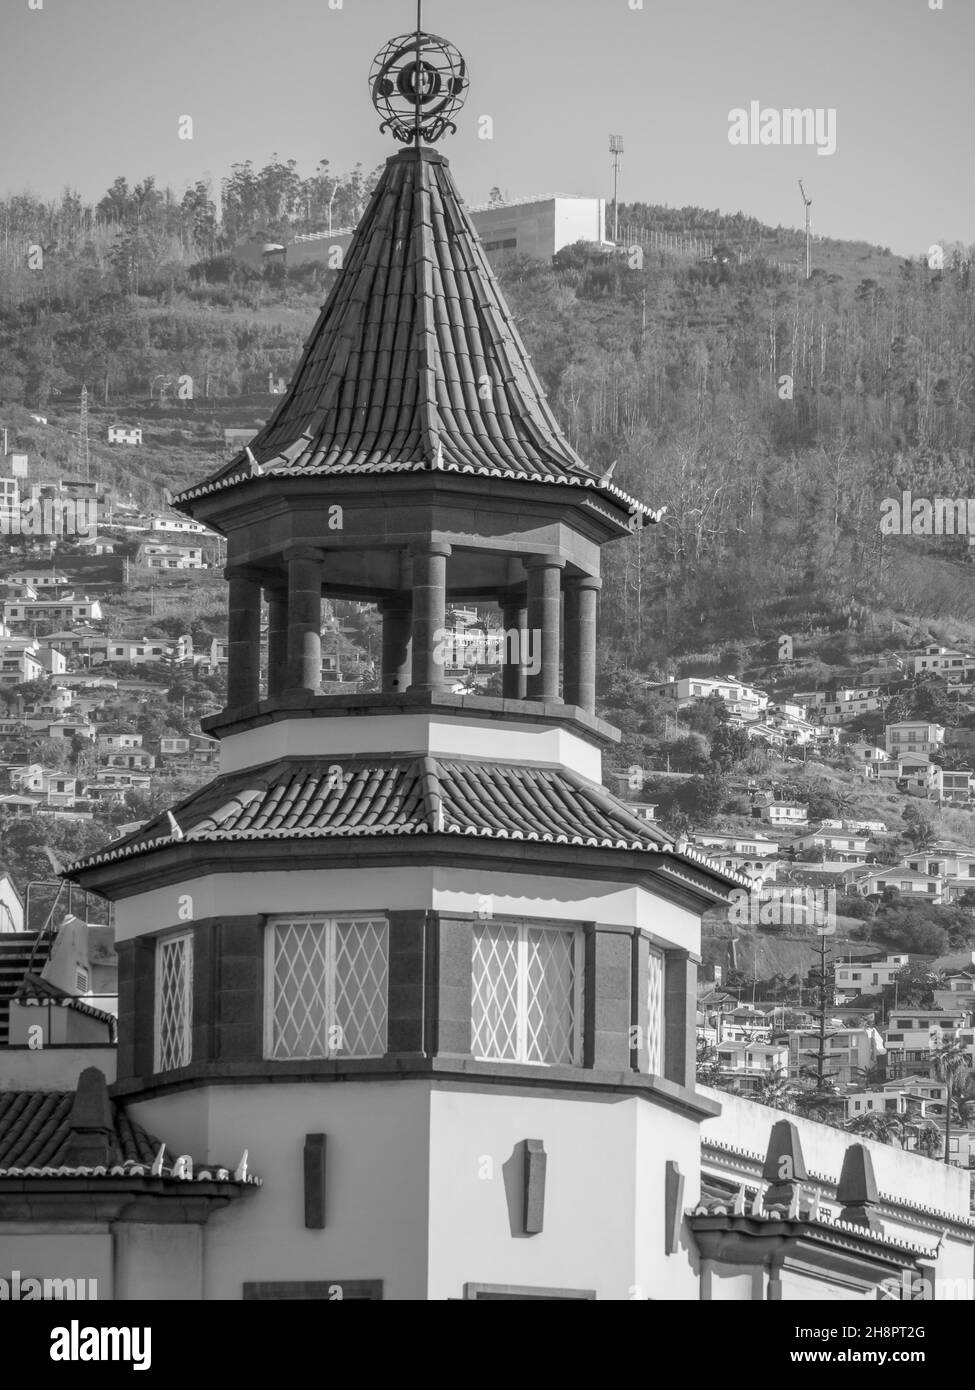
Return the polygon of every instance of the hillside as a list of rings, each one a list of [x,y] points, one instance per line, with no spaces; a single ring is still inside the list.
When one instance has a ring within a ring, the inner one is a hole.
[[[815,274],[806,282],[792,266],[802,235],[696,209],[670,210],[631,204],[623,220],[637,228],[681,228],[741,250],[742,264],[687,263],[649,250],[641,270],[581,246],[562,252],[553,266],[502,256],[497,273],[570,440],[597,470],[617,460],[615,481],[666,512],[660,525],[607,551],[602,636],[626,661],[652,673],[701,657],[716,661],[735,643],[738,664],[753,664],[779,632],[791,633],[798,650],[835,636],[863,651],[897,647],[917,632],[950,627],[965,641],[975,619],[971,564],[965,537],[879,537],[880,503],[891,494],[966,496],[971,491],[975,412],[975,293],[968,262],[954,257],[941,272],[859,243],[815,242]],[[77,471],[78,401],[82,384],[89,385],[93,472],[109,488],[146,505],[208,472],[224,457],[223,428],[255,426],[275,405],[267,384],[290,374],[334,273],[313,262],[290,274],[255,275],[226,258],[227,238],[287,224],[292,232],[320,222],[321,199],[281,163],[259,172],[238,165],[223,229],[201,207],[176,204],[151,185],[113,191],[87,216],[69,203],[25,210],[23,198],[0,205],[5,250],[0,259],[0,407],[14,447],[27,450],[41,476]],[[44,269],[25,270],[12,250],[25,225],[46,218]],[[143,427],[143,448],[108,447],[107,425],[118,421]],[[354,212],[369,185],[360,178],[348,205]],[[292,213],[304,188],[309,219]],[[193,398],[176,398],[188,378]]]

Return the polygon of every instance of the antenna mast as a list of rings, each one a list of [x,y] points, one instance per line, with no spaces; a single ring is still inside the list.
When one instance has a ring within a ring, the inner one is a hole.
[[[610,152],[613,156],[614,182],[614,205],[613,236],[614,244],[619,242],[618,199],[618,185],[621,157],[623,150],[623,140],[621,135],[610,135]]]
[[[799,185],[804,204],[805,212],[805,235],[806,267],[805,278],[808,280],[811,274],[810,251],[810,210],[813,201],[806,196],[801,178]]]

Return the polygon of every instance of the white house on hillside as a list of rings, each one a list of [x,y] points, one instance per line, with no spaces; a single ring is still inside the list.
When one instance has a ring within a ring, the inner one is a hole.
[[[108,428],[108,442],[114,444],[139,445],[143,444],[143,432],[141,428],[134,428],[116,424]]]
[[[723,700],[731,712],[756,717],[767,708],[769,700],[768,694],[729,677],[684,677],[676,680],[647,686],[648,691],[674,701],[681,707],[699,700],[714,696]]]
[[[928,721],[918,720],[908,720],[885,725],[885,739],[886,751],[893,757],[899,757],[906,753],[920,753],[929,754],[941,747],[945,738],[945,727]]]

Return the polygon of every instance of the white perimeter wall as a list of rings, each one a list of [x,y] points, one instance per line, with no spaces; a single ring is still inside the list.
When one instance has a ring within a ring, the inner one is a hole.
[[[721,1103],[723,1113],[702,1123],[701,1138],[730,1145],[764,1157],[773,1123],[784,1118],[797,1126],[807,1170],[835,1182],[839,1179],[845,1150],[854,1142],[863,1142],[871,1156],[879,1192],[904,1202],[934,1208],[967,1221],[969,1217],[970,1173],[892,1146],[873,1141],[709,1088],[699,1087],[701,1093]],[[937,1278],[972,1279],[974,1230],[966,1237],[962,1232],[947,1232],[936,1266]],[[917,1220],[878,1212],[887,1235],[931,1249],[937,1244],[940,1231],[930,1228],[936,1219],[919,1212]],[[800,1291],[789,1295],[783,1283],[783,1297],[805,1297]],[[836,1213],[839,1209],[835,1202],[826,1204]],[[706,1153],[707,1166],[715,1166]]]

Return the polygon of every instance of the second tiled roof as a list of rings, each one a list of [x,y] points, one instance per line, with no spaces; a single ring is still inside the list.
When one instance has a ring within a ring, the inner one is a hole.
[[[641,821],[610,794],[565,769],[423,756],[394,758],[351,758],[342,763],[328,759],[288,759],[221,778],[174,809],[176,831],[165,814],[114,845],[73,865],[72,870],[116,861],[186,840],[192,842],[414,835],[438,833],[653,851],[672,843],[657,827]]]

